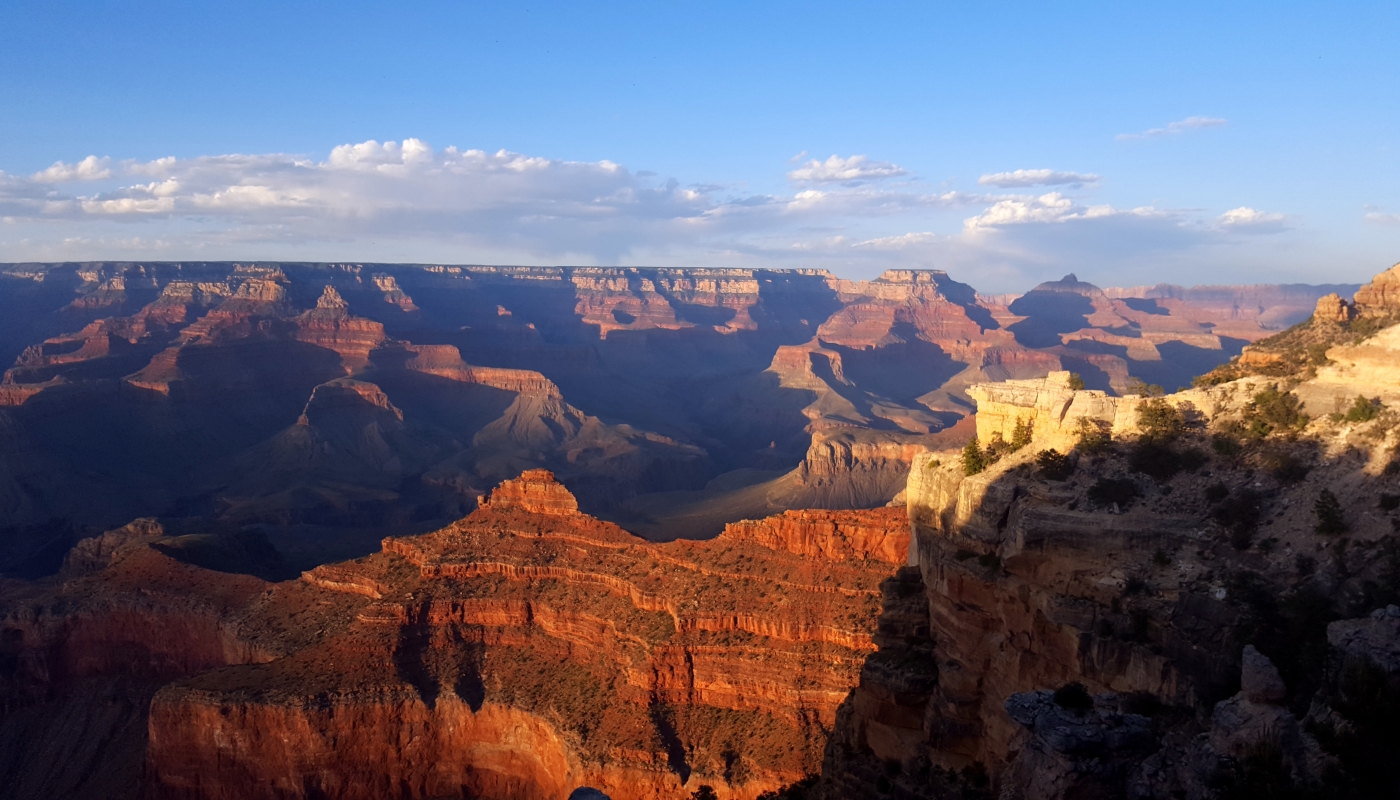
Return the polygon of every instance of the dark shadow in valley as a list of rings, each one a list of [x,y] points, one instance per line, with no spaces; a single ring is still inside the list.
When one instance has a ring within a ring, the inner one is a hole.
[[[840,353],[845,376],[860,387],[874,394],[908,405],[915,404],[918,398],[941,387],[968,365],[954,359],[937,345],[918,338],[913,326],[907,323],[896,323],[892,330],[903,342],[870,349],[854,348],[829,344],[825,346]]]
[[[1059,334],[1073,332],[1089,327],[1088,317],[1095,310],[1089,297],[1072,292],[1032,290],[1011,303],[1009,309],[1012,313],[1027,318],[1008,326],[1019,344],[1029,348],[1052,347],[1061,343]]]
[[[658,698],[653,697],[650,706],[650,714],[654,727],[666,753],[668,765],[679,777],[682,785],[686,783],[692,771],[686,756],[686,748],[668,714],[668,710]]]

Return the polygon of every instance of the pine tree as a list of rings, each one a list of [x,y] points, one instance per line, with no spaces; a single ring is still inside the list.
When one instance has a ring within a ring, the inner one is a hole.
[[[1031,425],[1026,419],[1018,418],[1015,426],[1010,444],[1012,452],[1017,451],[1030,444],[1032,432]]]
[[[964,475],[971,476],[977,474],[985,470],[987,466],[987,457],[980,446],[978,438],[975,434],[963,449],[961,458]]]
[[[1318,533],[1327,534],[1338,534],[1348,530],[1348,526],[1345,521],[1343,511],[1338,498],[1329,490],[1323,489],[1314,505],[1314,509],[1318,520],[1315,529]]]

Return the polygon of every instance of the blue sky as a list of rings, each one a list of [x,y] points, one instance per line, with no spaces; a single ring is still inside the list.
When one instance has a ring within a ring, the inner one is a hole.
[[[1394,63],[1400,4],[1196,3],[1149,4],[679,3],[324,3],[8,2],[0,11],[0,260],[213,258],[823,267],[854,278],[892,267],[940,267],[985,291],[1016,291],[1069,271],[1101,284],[1363,280],[1400,258],[1400,70]]]

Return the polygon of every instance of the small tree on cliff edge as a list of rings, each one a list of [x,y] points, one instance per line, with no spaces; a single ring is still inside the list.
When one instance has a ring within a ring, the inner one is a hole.
[[[1323,489],[1315,503],[1314,509],[1317,519],[1315,530],[1319,533],[1331,535],[1346,532],[1348,528],[1339,500],[1329,489]]]
[[[977,436],[975,434],[962,451],[961,459],[964,475],[971,476],[977,474],[985,470],[987,466],[987,458],[980,446]]]
[[[1032,431],[1030,423],[1025,418],[1018,418],[1014,428],[1010,444],[1012,452],[1017,451],[1031,443]]]

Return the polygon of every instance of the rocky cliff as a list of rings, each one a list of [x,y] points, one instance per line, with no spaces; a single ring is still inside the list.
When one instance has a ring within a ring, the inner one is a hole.
[[[867,659],[859,685],[841,708],[827,751],[819,794],[824,797],[1252,797],[1266,785],[1317,796],[1386,796],[1400,788],[1372,754],[1400,740],[1392,710],[1400,696],[1388,604],[1400,599],[1400,473],[1394,412],[1383,405],[1369,415],[1307,417],[1298,413],[1309,386],[1388,358],[1349,355],[1355,350],[1379,354],[1391,346],[1388,329],[1336,351],[1335,365],[1280,378],[1256,376],[1166,396],[1144,417],[1147,398],[1117,398],[1068,387],[1067,376],[973,387],[980,438],[1010,437],[1018,420],[1032,425],[1032,445],[1003,455],[986,469],[966,468],[955,453],[928,453],[914,459],[906,494],[913,539],[911,565],[884,585],[876,653]],[[1083,417],[1109,436],[1087,445],[1071,433]],[[1070,458],[1048,462],[1039,455],[1053,445]],[[1366,385],[1378,392],[1389,373]]]
[[[907,523],[903,509],[805,513],[741,522],[714,541],[650,544],[605,521],[580,513],[572,495],[547,472],[535,469],[503,483],[467,518],[429,535],[385,539],[380,552],[346,563],[323,565],[283,584],[192,565],[210,546],[146,520],[83,542],[70,556],[60,582],[3,585],[4,740],[35,734],[5,775],[24,775],[15,796],[95,796],[101,783],[140,791],[149,797],[486,797],[557,798],[582,785],[601,788],[614,798],[688,797],[703,782],[723,797],[750,798],[818,771],[826,734],[872,643],[879,582],[908,551]],[[112,684],[143,686],[109,722],[84,729],[73,714]],[[61,771],[54,742],[66,740],[87,766],[73,774]],[[57,715],[48,728],[35,727],[43,714]]]

